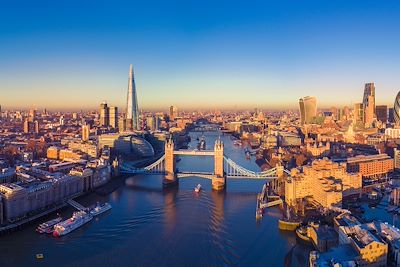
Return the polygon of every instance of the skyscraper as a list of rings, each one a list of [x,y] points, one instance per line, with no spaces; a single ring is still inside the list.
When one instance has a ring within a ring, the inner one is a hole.
[[[307,97],[300,98],[299,101],[300,112],[301,122],[302,125],[311,123],[314,118],[316,117],[317,113],[317,101],[315,97],[311,96],[305,96]]]
[[[371,126],[375,116],[375,88],[374,83],[366,83],[365,86],[363,98],[364,117],[363,121],[366,126]]]
[[[109,107],[109,126],[113,128],[118,128],[118,108],[116,107]]]
[[[178,115],[178,108],[175,106],[170,106],[169,113],[170,120],[173,121]]]
[[[109,109],[106,102],[102,102],[100,105],[100,126],[109,126]]]
[[[394,121],[396,124],[400,124],[400,91],[399,91],[394,102],[394,108],[393,113]]]
[[[129,130],[137,130],[139,126],[138,116],[139,114],[138,110],[137,93],[135,84],[133,68],[132,63],[130,66],[128,82],[127,102],[126,107],[126,114],[127,126]]]
[[[354,122],[362,122],[364,117],[363,114],[364,110],[363,108],[363,104],[361,103],[356,103],[355,105],[354,103],[354,108],[353,112]]]

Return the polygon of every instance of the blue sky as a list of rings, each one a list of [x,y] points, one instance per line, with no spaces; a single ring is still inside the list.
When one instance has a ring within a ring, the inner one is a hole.
[[[140,108],[164,109],[173,104],[183,108],[195,107],[222,108],[280,108],[297,107],[298,98],[307,95],[316,95],[320,107],[351,105],[361,101],[364,82],[376,82],[376,103],[391,105],[400,87],[400,1],[394,1],[203,1],[73,1],[1,1],[0,13],[0,104],[4,107],[35,107],[83,109],[93,108],[106,99],[110,104],[123,107],[125,101],[129,64],[134,64]]]

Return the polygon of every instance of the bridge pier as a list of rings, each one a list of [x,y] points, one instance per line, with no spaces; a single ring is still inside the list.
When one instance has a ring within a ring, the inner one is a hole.
[[[163,187],[169,187],[174,186],[178,184],[178,180],[177,176],[175,172],[176,168],[176,163],[174,155],[174,144],[172,138],[165,142],[165,171],[166,173],[163,180]]]
[[[219,177],[216,175],[215,174],[212,178],[212,189],[216,191],[220,191],[225,189],[226,181],[226,177]]]

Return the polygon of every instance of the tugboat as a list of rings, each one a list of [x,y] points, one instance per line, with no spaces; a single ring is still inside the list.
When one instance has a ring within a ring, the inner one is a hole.
[[[67,234],[80,227],[93,219],[93,216],[89,213],[84,212],[86,211],[81,211],[77,212],[74,212],[72,217],[64,221],[59,223],[54,226],[53,236],[55,237],[59,237]]]
[[[96,216],[106,211],[111,209],[113,207],[108,203],[100,204],[98,201],[96,205],[92,210],[91,208],[90,213],[92,216]]]
[[[201,191],[201,184],[198,184],[194,189],[195,192],[198,193]]]
[[[41,234],[45,233],[50,234],[53,232],[53,227],[57,224],[62,221],[62,217],[58,216],[58,218],[53,219],[43,223],[39,225],[38,226],[36,229],[37,232]]]

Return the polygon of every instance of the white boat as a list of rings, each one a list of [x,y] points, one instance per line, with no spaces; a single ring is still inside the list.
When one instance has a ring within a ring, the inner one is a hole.
[[[194,191],[197,193],[199,193],[201,190],[201,184],[199,184],[195,187]]]
[[[59,217],[48,221],[41,224],[36,228],[36,231],[42,234],[45,233],[49,233],[49,234],[53,232],[53,227],[57,224],[62,221],[62,217],[59,216]]]
[[[92,216],[96,216],[106,211],[111,209],[113,207],[108,203],[107,202],[103,204],[97,203],[96,205],[92,210],[91,208],[90,213]]]
[[[79,212],[74,212],[72,217],[64,221],[59,223],[54,226],[53,236],[57,237],[65,235],[85,224],[93,219],[93,216],[89,213],[84,212],[86,211],[77,211]]]

